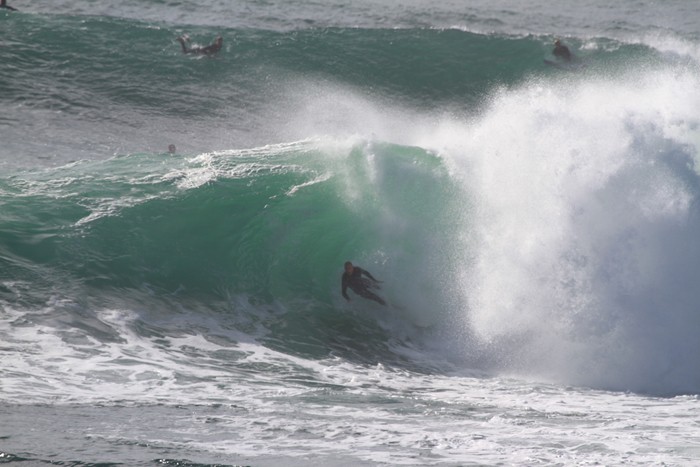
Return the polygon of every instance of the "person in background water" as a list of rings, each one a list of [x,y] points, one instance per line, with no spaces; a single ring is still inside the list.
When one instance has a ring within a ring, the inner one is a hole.
[[[552,52],[555,57],[563,60],[567,62],[572,61],[572,55],[569,49],[564,45],[563,45],[559,39],[556,39],[554,43],[555,46]]]
[[[6,4],[6,1],[8,0],[0,0],[0,8],[4,8],[13,11],[17,11],[16,9]]]
[[[170,144],[168,147],[168,152],[171,154],[175,154],[176,152],[176,146],[174,144]]]
[[[381,282],[376,279],[367,271],[359,267],[355,266],[348,260],[344,265],[344,271],[341,282],[342,288],[342,295],[347,301],[351,301],[346,291],[348,287],[360,296],[375,301],[380,304],[386,306],[386,301],[368,289],[371,288],[380,288],[377,284]],[[367,278],[362,277],[364,274]]]
[[[210,56],[215,54],[219,52],[222,47],[223,41],[222,37],[218,36],[213,43],[207,46],[201,47],[190,47],[187,45],[190,41],[189,37],[185,34],[177,38],[180,43],[182,47],[182,52],[186,54],[206,55]]]

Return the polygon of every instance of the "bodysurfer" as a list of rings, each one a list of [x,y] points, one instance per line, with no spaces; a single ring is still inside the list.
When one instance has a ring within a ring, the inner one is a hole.
[[[187,46],[190,42],[189,36],[185,34],[177,38],[180,43],[182,47],[182,52],[186,54],[205,55],[210,56],[216,54],[222,48],[223,40],[221,36],[218,36],[213,43],[207,46],[202,47],[198,46],[194,47]]]
[[[552,52],[555,57],[563,60],[567,62],[571,61],[573,57],[568,47],[562,44],[560,40],[556,39],[554,43],[555,46]]]
[[[341,282],[342,286],[342,295],[347,301],[351,301],[346,291],[348,287],[359,296],[375,301],[380,304],[386,306],[386,301],[368,289],[373,288],[380,288],[377,284],[381,282],[376,279],[367,271],[359,267],[355,266],[348,260],[344,265],[344,271]],[[363,275],[368,277],[362,277]]]

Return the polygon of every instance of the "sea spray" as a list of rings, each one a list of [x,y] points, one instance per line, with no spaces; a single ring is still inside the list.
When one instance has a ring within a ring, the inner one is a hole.
[[[470,228],[477,244],[473,262],[461,277],[469,304],[464,316],[468,326],[501,357],[501,370],[573,384],[665,394],[696,391],[700,384],[697,359],[700,346],[691,336],[700,329],[697,307],[700,297],[695,281],[700,263],[698,195],[700,183],[696,169],[700,85],[695,75],[685,72],[647,71],[610,79],[566,80],[545,85],[540,81],[495,95],[490,108],[466,128],[462,138],[452,141],[451,156],[462,168],[466,187],[476,207]]]

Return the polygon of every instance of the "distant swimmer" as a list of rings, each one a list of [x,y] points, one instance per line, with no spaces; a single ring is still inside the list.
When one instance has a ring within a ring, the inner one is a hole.
[[[210,56],[215,54],[219,52],[222,48],[223,40],[221,36],[218,36],[213,43],[207,46],[202,47],[198,46],[194,47],[189,47],[188,45],[190,42],[189,36],[185,35],[178,37],[177,39],[180,43],[182,47],[182,52],[186,54],[205,55]]]
[[[13,11],[17,11],[17,9],[10,6],[6,4],[6,1],[8,0],[0,0],[0,8],[4,8]]]
[[[168,152],[171,154],[175,154],[176,152],[176,146],[173,144],[169,144],[168,148]]]
[[[552,52],[555,57],[563,60],[567,62],[571,61],[573,57],[568,47],[562,44],[560,40],[556,39],[554,43],[555,46]]]
[[[367,271],[359,267],[355,266],[348,260],[344,265],[344,272],[342,276],[342,295],[347,301],[351,301],[346,291],[348,287],[358,295],[377,302],[382,305],[386,306],[386,302],[380,297],[368,289],[373,288],[380,288],[377,284],[381,282],[376,279]],[[362,277],[364,274],[367,278]]]

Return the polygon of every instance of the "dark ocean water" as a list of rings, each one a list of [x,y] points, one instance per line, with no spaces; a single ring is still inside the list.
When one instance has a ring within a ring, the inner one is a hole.
[[[329,27],[279,30],[190,26],[95,15],[5,14],[3,20],[2,70],[5,144],[3,164],[32,165],[59,164],[76,160],[149,150],[159,154],[173,141],[183,152],[192,153],[294,141],[327,131],[318,124],[330,123],[333,131],[342,126],[342,117],[353,108],[343,108],[343,95],[380,103],[381,107],[410,109],[419,112],[472,114],[484,105],[495,88],[521,85],[531,79],[553,78],[553,71],[541,60],[551,52],[552,35],[509,36],[502,34],[479,34],[458,29]],[[648,45],[622,43],[606,38],[571,38],[570,44],[585,60],[591,75],[659,65],[664,55]],[[224,37],[224,52],[213,60],[181,55],[175,38],[186,31],[197,44],[209,44],[218,33]],[[357,126],[358,115],[346,116]],[[670,57],[682,62],[688,57]]]
[[[699,318],[700,229],[698,155],[699,131],[698,12],[683,2],[557,5],[488,2],[429,4],[270,2],[130,2],[16,2],[19,11],[0,14],[0,462],[69,465],[367,465],[648,463],[691,465],[698,460]],[[387,309],[356,296],[347,304],[340,295],[340,272],[349,259],[381,278]],[[213,58],[183,55],[175,38],[184,33],[201,46],[222,35],[225,48]],[[547,65],[557,36],[575,52],[574,64]]]

